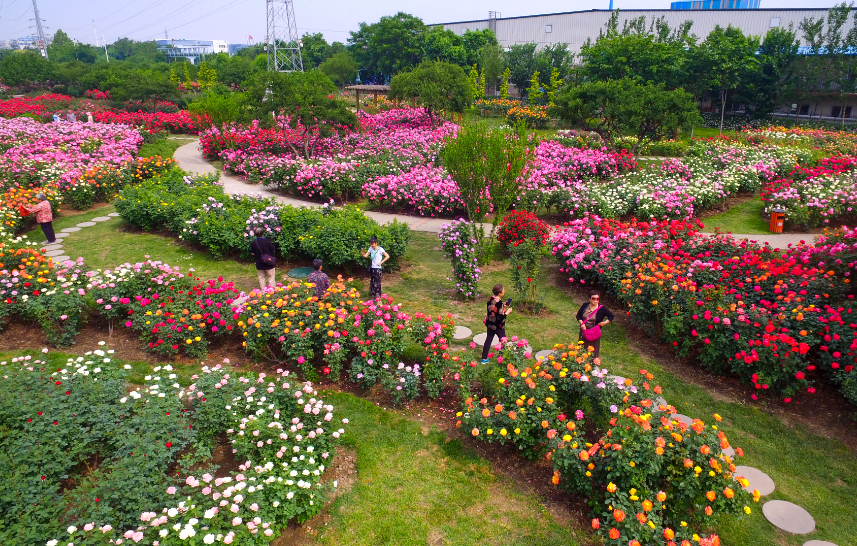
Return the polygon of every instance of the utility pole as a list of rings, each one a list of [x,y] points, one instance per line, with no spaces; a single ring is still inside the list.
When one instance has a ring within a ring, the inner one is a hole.
[[[93,29],[96,43],[96,47],[100,46],[99,45],[99,42],[95,25],[95,21],[93,17],[92,21],[93,23]],[[103,44],[104,48],[105,56],[108,63],[109,63],[109,57],[107,52],[106,43],[106,39],[105,39]]]
[[[37,5],[37,0],[33,0],[34,13],[39,39],[39,44],[41,53],[46,60],[49,60],[48,56],[46,38],[44,32],[42,24],[42,20],[40,17]]]
[[[267,48],[268,70],[282,72],[303,71],[301,51],[301,43],[297,31],[292,0],[266,0],[267,6]]]

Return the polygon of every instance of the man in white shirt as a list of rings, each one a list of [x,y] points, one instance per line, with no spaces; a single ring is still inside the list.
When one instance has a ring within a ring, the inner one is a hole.
[[[390,257],[386,251],[379,245],[377,237],[373,235],[370,239],[370,248],[366,251],[362,252],[363,257],[370,257],[371,262],[370,267],[370,292],[373,300],[381,297],[381,278],[382,266]]]

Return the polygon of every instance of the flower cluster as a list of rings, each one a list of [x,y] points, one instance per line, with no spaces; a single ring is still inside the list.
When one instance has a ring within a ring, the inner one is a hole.
[[[545,222],[541,220],[533,213],[526,211],[512,211],[503,218],[498,227],[498,239],[503,246],[508,250],[511,246],[519,244],[526,240],[530,240],[534,242],[538,248],[542,247],[546,244],[550,231],[550,226]]]
[[[137,127],[141,126],[154,133],[163,131],[172,133],[199,134],[200,124],[188,111],[182,110],[175,112],[150,112],[138,111],[134,112],[122,111],[105,111],[97,112],[94,117],[96,122],[107,124],[117,124]]]
[[[452,276],[449,280],[456,283],[456,292],[466,298],[474,298],[478,293],[477,283],[481,277],[481,271],[478,266],[481,249],[481,240],[483,235],[478,232],[483,229],[482,224],[461,219],[453,221],[449,224],[444,223],[438,234],[447,259],[452,262]]]

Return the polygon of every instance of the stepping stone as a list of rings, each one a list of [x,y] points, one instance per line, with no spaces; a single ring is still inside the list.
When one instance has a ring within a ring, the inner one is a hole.
[[[287,275],[292,278],[302,280],[307,279],[310,274],[315,270],[311,267],[302,267],[290,270]]]
[[[749,482],[749,486],[743,489],[751,493],[754,489],[758,489],[761,495],[765,496],[771,494],[775,489],[775,483],[767,474],[753,467],[745,466],[737,466],[733,476],[744,476]]]
[[[472,330],[466,327],[462,326],[456,326],[452,337],[456,340],[460,340],[468,338],[472,335]]]
[[[120,215],[120,213],[116,212],[111,212],[110,214],[109,212],[107,216],[112,217],[119,217]]]
[[[62,245],[60,244],[47,244],[49,245],[44,245],[40,248],[45,251],[52,251],[60,249],[62,249]]]
[[[487,335],[486,331],[482,333],[478,334],[473,338],[473,342],[480,346],[484,345]]]
[[[608,375],[607,378],[610,382],[612,382],[616,384],[620,384],[624,386],[624,383],[626,378],[621,376],[615,375]]]
[[[668,403],[663,397],[659,397],[655,399],[655,405],[657,406],[664,405],[664,406],[668,405]]]
[[[803,546],[838,546],[834,543],[827,541],[815,540],[811,540],[804,543]]]
[[[59,256],[63,255],[65,251],[64,250],[60,248],[60,249],[51,250],[44,253],[44,256],[48,257],[52,257]]]
[[[732,459],[736,458],[735,457],[735,449],[730,446],[721,452],[724,453],[722,454]]]
[[[539,360],[546,358],[551,354],[554,352],[551,350],[543,350],[536,353],[535,356],[536,359]]]
[[[815,522],[812,516],[803,508],[793,503],[780,500],[773,500],[765,503],[762,508],[763,514],[769,522],[780,529],[793,534],[807,534],[815,530]]]
[[[68,256],[57,256],[52,258],[55,264],[67,261],[72,259]]]
[[[81,230],[83,228],[77,227],[68,227],[70,228],[65,228],[60,231],[63,233],[71,233],[76,232]]]
[[[97,222],[87,221],[86,222],[82,222],[78,224],[77,223],[77,227],[88,227],[95,226]]]
[[[686,424],[686,425],[691,427],[693,419],[688,416],[681,414],[675,413],[677,414],[672,414],[671,417],[674,420],[679,421]]]
[[[91,221],[96,222],[100,222],[107,221],[111,220],[111,217],[107,216],[102,216],[104,217],[95,217],[91,219]]]

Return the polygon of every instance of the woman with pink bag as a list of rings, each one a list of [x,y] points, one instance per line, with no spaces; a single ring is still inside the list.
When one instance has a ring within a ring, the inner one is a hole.
[[[600,292],[592,289],[589,293],[589,302],[583,305],[577,313],[576,317],[580,325],[581,329],[579,340],[585,347],[592,347],[594,350],[594,358],[599,358],[600,353],[601,327],[606,325],[616,319],[611,311],[602,305],[600,305]]]

